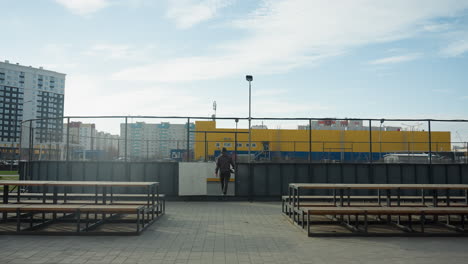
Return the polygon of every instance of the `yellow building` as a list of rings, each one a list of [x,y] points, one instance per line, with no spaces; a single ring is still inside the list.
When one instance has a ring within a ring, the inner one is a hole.
[[[368,160],[370,151],[369,130],[312,130],[312,133],[308,130],[280,129],[251,129],[251,152],[258,156],[265,152],[274,153],[276,157],[308,159],[310,147],[313,160],[329,159],[334,160]],[[248,154],[248,129],[216,128],[216,121],[197,121],[195,126],[197,132],[195,136],[195,160],[209,159],[217,155],[224,146],[229,151],[237,150],[237,154]],[[429,133],[425,131],[386,131],[372,130],[372,151],[374,160],[378,160],[384,153],[399,153],[403,152],[420,153],[429,151]],[[450,132],[431,132],[432,146],[432,152],[444,152],[451,151]],[[311,137],[312,143],[308,142]]]

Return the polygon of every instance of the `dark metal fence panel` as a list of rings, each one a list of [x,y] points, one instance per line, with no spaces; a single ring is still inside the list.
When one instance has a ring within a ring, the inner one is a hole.
[[[417,179],[416,180],[415,167],[414,165],[402,164],[401,167],[401,171],[400,175],[401,179],[401,183],[406,184],[415,184]],[[408,196],[413,195],[413,196],[418,194],[417,191],[413,190],[403,190],[402,189],[401,194],[402,195]]]
[[[445,171],[445,167],[444,165],[434,164],[432,166],[432,171],[434,179],[434,184],[443,184],[447,183],[446,175]]]
[[[369,166],[371,166],[372,165],[364,164],[357,164],[356,169],[356,183],[372,183],[373,181],[373,179],[371,179],[370,174]],[[370,195],[374,193],[374,191],[370,190],[356,190],[357,195]]]
[[[461,169],[460,175],[461,179],[461,183],[464,184],[468,184],[468,166],[464,165],[460,165]]]
[[[84,175],[82,176],[83,180],[88,181],[94,181],[99,178],[98,169],[98,164],[100,164],[96,162],[92,162],[86,163],[82,162],[83,168],[84,168],[83,171]],[[95,189],[94,187],[90,187],[86,186],[88,187],[83,187],[83,191],[87,193],[91,193],[95,191]]]
[[[267,188],[269,191],[269,196],[280,196],[283,194],[282,191],[282,185],[283,181],[281,171],[281,166],[277,164],[273,164],[270,166],[265,166],[267,171],[266,170],[266,174],[268,179],[268,184]]]
[[[243,197],[277,197],[287,194],[289,183],[297,182],[308,183],[422,183],[456,184],[460,183],[468,184],[468,164],[347,164],[325,163],[252,163],[252,173],[249,177],[249,163],[238,163],[236,179],[236,195]],[[24,163],[20,165],[21,179],[40,180],[89,180],[112,181],[160,181],[160,192],[170,196],[178,196],[178,163],[174,162],[93,162],[68,162],[36,161],[30,164],[31,172],[30,177],[26,177],[28,164]],[[332,195],[332,191],[322,190],[304,191],[305,195]],[[81,187],[67,191],[82,192],[94,192],[94,187]],[[354,190],[353,195],[369,195],[376,193],[372,191],[362,190]],[[418,195],[421,193],[414,191],[402,191],[401,195]],[[113,192],[126,192],[131,190],[116,187]],[[464,195],[458,192],[450,195]],[[37,191],[36,188],[30,188],[30,191]],[[59,192],[64,191],[60,187]]]
[[[144,163],[134,163],[130,164],[130,177],[131,181],[144,181]]]
[[[178,163],[174,162],[161,162],[163,163],[158,163],[158,174],[160,186],[160,192],[170,196],[174,196],[178,195]],[[153,181],[157,179],[152,179]]]
[[[300,163],[295,165],[296,175],[296,181],[305,182],[309,182],[309,178],[308,171],[309,169],[307,164]]]
[[[387,178],[387,166],[384,164],[376,164],[372,166],[373,168],[374,183],[378,183],[383,184],[387,183],[388,179]]]
[[[328,183],[327,171],[327,167],[326,164],[311,164],[312,178],[310,182],[315,183]],[[309,192],[311,193],[309,194],[318,195],[327,195],[330,193],[326,190],[314,190]]]
[[[125,163],[118,163],[116,162],[112,164],[112,174],[106,177],[107,178],[112,181],[127,181],[127,175],[126,177],[127,168],[127,164]],[[126,188],[124,187],[115,187],[114,190],[117,193],[126,193]]]
[[[253,172],[253,195],[256,196],[267,196],[268,194],[268,190],[269,186],[267,185],[268,181],[269,175],[267,175],[267,166],[266,166],[262,164],[259,164],[254,166],[252,170]]]
[[[85,169],[86,167],[84,163],[82,162],[70,162],[71,170],[71,177],[67,180],[77,181],[81,181],[85,180],[84,175]],[[67,189],[71,192],[84,192],[84,187],[79,186],[77,187],[74,186],[69,189]],[[85,164],[89,166],[91,164],[89,163]]]
[[[460,176],[461,174],[461,169],[462,167],[458,165],[446,165],[447,178],[448,182],[457,184],[461,184],[462,182],[462,180]],[[448,194],[453,195],[463,195],[463,192],[458,190],[453,190]]]
[[[145,181],[155,181],[160,182],[160,178],[157,172],[158,172],[158,164],[154,163],[145,163],[144,180]]]
[[[113,162],[97,162],[98,166],[97,170],[98,172],[96,178],[96,180],[102,181],[107,180],[112,180],[113,169],[114,167]]]
[[[427,183],[431,183],[429,172],[429,166],[421,164],[414,164],[416,165],[412,165],[415,167],[416,183],[421,184]]]
[[[341,183],[342,181],[341,176],[341,172],[340,165],[338,164],[330,164],[328,167],[328,182],[331,183]]]
[[[446,166],[447,178],[447,182],[459,184],[461,183],[460,173],[460,169],[461,167],[457,165],[444,165]]]
[[[57,180],[66,180],[67,178],[67,163],[65,162],[53,162],[57,164],[58,174]],[[64,187],[59,187],[57,191],[63,193],[64,191]],[[41,177],[43,180],[47,180],[48,176],[49,175],[41,175]]]
[[[249,195],[249,175],[248,168],[249,170],[248,164],[242,164],[238,163],[237,165],[236,180],[236,195],[239,196],[244,196],[244,197]]]
[[[48,170],[47,169],[48,173],[47,174],[51,180],[58,180],[59,174],[59,169],[58,163],[54,162],[47,162]]]

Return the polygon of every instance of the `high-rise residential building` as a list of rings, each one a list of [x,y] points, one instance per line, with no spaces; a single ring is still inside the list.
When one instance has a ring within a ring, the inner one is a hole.
[[[187,124],[171,124],[168,122],[164,122],[157,124],[151,124],[143,122],[137,122],[127,124],[128,130],[125,132],[125,124],[121,124],[120,129],[121,145],[119,149],[119,153],[121,157],[125,156],[125,133],[127,138],[127,156],[131,158],[141,159],[150,158],[155,158],[159,159],[164,158],[170,158],[171,150],[186,150],[187,146],[187,129],[194,130],[195,125],[191,122],[187,128]],[[195,136],[194,133],[189,133],[189,148],[193,150]]]
[[[97,150],[101,150],[107,153],[114,153],[115,151],[115,156],[119,155],[118,154],[117,152],[119,147],[119,139],[120,139],[119,135],[113,135],[109,133],[101,131],[97,131],[96,133],[95,142],[95,149]]]
[[[95,124],[88,124],[80,122],[70,122],[70,125],[64,124],[63,133],[63,143],[66,144],[68,139],[69,144],[75,145],[77,147],[84,150],[94,150],[95,146],[95,142],[96,133]],[[67,137],[67,132],[69,134]]]
[[[63,124],[65,81],[65,74],[43,69],[42,67],[38,68],[5,62],[0,62],[0,144],[17,148],[20,141],[21,129],[26,130],[21,139],[23,147],[27,147],[30,139],[33,139],[33,144],[38,144],[50,142],[61,142]],[[20,122],[31,119],[43,119],[35,121],[25,122],[22,126]],[[33,131],[34,138],[28,134]]]
[[[96,125],[92,123],[70,122],[69,124],[65,123],[63,130],[63,147],[69,145],[71,154],[74,158],[90,159],[109,158],[115,158],[118,156],[119,140],[119,136],[96,130]]]

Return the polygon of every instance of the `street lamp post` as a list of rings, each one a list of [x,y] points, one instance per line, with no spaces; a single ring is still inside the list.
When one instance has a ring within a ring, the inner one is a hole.
[[[384,122],[384,119],[381,119],[380,122],[379,137],[379,145],[380,143],[379,151],[379,161],[381,161],[382,157],[382,134],[381,136],[382,130],[382,126]]]
[[[248,158],[249,164],[251,161],[251,83],[253,80],[253,76],[251,75],[246,75],[246,79],[249,83],[249,120],[248,118],[249,124],[248,122],[249,130],[249,139]]]

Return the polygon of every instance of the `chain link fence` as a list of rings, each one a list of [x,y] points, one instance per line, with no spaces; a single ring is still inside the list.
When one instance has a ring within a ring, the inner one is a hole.
[[[8,160],[12,162],[25,161],[114,161],[118,162],[161,161],[214,161],[223,148],[227,148],[238,162],[314,162],[349,163],[468,163],[468,120],[402,119],[271,118],[251,118],[252,126],[248,127],[248,118],[191,117],[129,116],[81,116],[56,119],[42,119],[26,120],[21,123],[21,135],[17,142],[2,145],[2,166]]]

